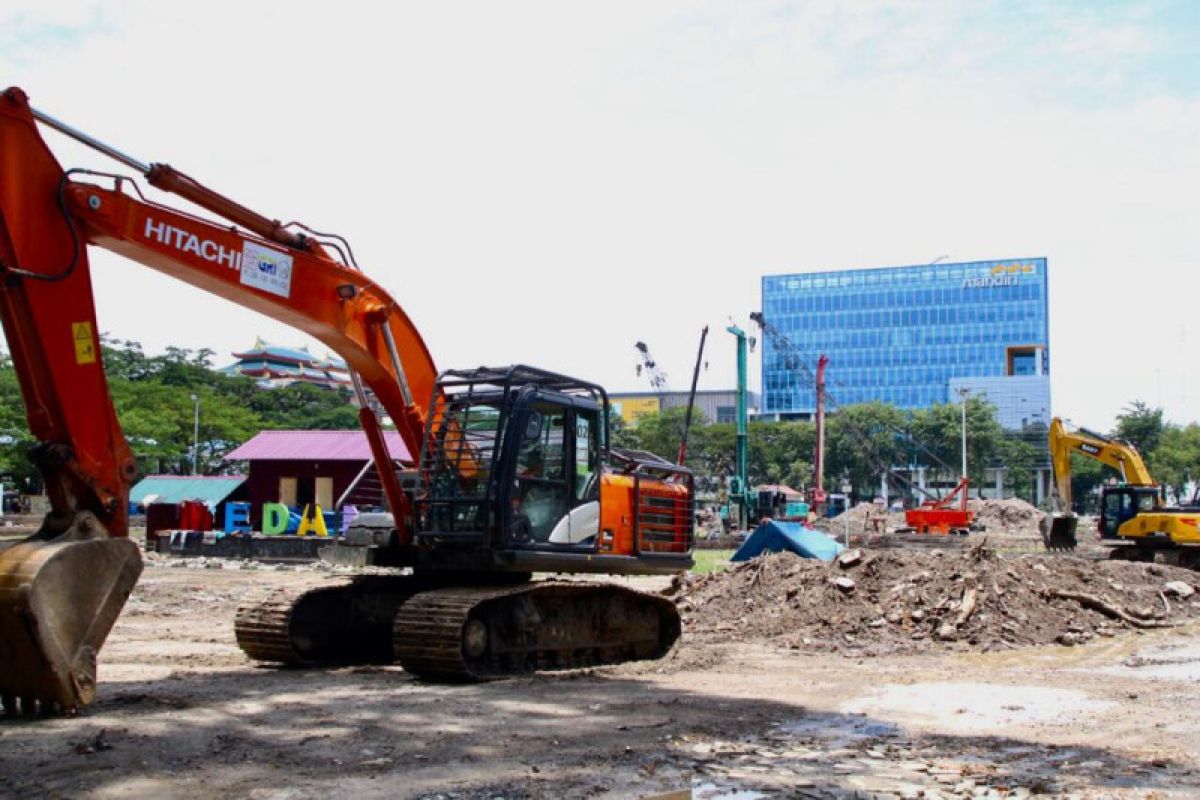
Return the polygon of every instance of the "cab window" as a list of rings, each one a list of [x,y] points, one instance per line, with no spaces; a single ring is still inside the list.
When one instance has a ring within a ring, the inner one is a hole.
[[[575,460],[575,500],[580,501],[591,500],[598,490],[598,484],[595,480],[598,466],[598,436],[595,411],[576,411],[574,448]]]
[[[515,517],[509,535],[518,543],[545,542],[556,524],[569,510],[571,488],[568,484],[566,454],[568,409],[550,404],[538,404],[530,412],[527,418],[516,460],[514,509]]]

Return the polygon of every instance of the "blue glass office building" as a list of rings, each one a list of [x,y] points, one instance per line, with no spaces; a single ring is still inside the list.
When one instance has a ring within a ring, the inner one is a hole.
[[[1019,259],[765,276],[762,280],[762,310],[767,319],[783,331],[814,368],[818,355],[828,355],[827,387],[839,405],[881,400],[909,410],[958,399],[955,391],[963,388],[996,404],[1002,425],[1015,430],[1034,423],[1048,424],[1050,417],[1047,270],[1046,258]],[[770,341],[763,345],[763,416],[778,419],[806,418],[815,411],[815,391],[803,374],[787,367]]]

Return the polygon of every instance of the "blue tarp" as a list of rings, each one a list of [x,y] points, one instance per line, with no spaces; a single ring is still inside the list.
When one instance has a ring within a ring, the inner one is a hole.
[[[746,540],[730,560],[735,562],[746,561],[764,553],[771,553],[789,551],[806,558],[815,558],[825,561],[831,561],[844,549],[842,545],[826,535],[799,522],[764,521],[758,527]]]

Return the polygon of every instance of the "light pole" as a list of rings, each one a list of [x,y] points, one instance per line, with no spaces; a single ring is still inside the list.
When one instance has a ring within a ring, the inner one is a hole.
[[[961,474],[963,478],[967,478],[967,436],[966,413],[966,401],[971,389],[965,387],[961,387],[955,390],[961,399],[962,437],[962,470]]]
[[[200,400],[198,395],[193,393],[190,397],[194,404],[194,438],[192,460],[192,475],[198,474],[198,450],[199,428],[199,418]]]

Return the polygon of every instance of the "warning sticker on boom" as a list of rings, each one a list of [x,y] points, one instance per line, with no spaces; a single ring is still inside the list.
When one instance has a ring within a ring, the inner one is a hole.
[[[96,351],[92,324],[88,321],[72,323],[72,334],[74,343],[76,362],[81,365],[96,363]]]
[[[293,260],[291,255],[251,242],[246,242],[243,246],[242,253],[240,282],[245,285],[260,289],[285,298],[289,298],[293,264]]]

